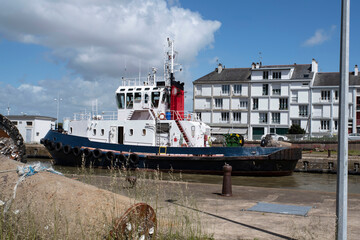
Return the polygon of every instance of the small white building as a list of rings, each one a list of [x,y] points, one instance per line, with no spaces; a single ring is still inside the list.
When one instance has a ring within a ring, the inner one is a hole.
[[[55,125],[56,118],[48,117],[44,116],[30,115],[7,115],[9,116],[5,116],[15,125],[16,125],[19,131],[23,138],[25,143],[40,143],[40,139],[44,137],[50,129],[53,129]]]
[[[275,65],[269,65],[265,66],[260,63],[253,63],[250,68],[225,68],[221,64],[212,72],[194,81],[194,96],[193,109],[200,119],[211,126],[213,134],[223,134],[228,132],[242,134],[250,140],[260,139],[263,134],[272,133],[287,134],[289,127],[293,124],[299,125],[311,135],[332,135],[337,134],[338,126],[340,74],[336,72],[318,73],[318,63],[313,59],[311,64]],[[353,72],[349,72],[349,90],[348,94],[349,104],[348,108],[349,120],[348,126],[349,132],[360,132],[360,78],[356,64]]]

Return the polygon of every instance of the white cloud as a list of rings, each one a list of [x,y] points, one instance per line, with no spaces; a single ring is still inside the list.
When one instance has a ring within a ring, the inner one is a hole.
[[[45,0],[21,0],[15,1],[3,1],[0,11],[0,34],[9,39],[26,43],[34,43],[48,47],[53,50],[53,56],[67,62],[70,69],[89,78],[103,76],[119,77],[123,72],[125,61],[127,65],[127,70],[137,72],[139,59],[146,65],[159,67],[163,60],[163,51],[167,35],[174,37],[177,49],[181,54],[181,59],[186,62],[194,60],[198,52],[203,48],[211,45],[214,40],[214,32],[222,25],[217,21],[204,20],[198,13],[178,7],[178,1],[171,1],[167,4],[166,0],[137,0],[129,1],[107,0],[82,0],[78,1],[62,0],[57,1]]]
[[[303,44],[303,46],[310,46],[320,45],[326,41],[330,40],[333,34],[336,29],[336,25],[332,25],[330,29],[330,30],[327,31],[323,29],[317,29],[315,32],[313,36],[306,40]]]
[[[55,62],[61,61],[66,63],[67,68],[80,77],[73,79],[75,75],[65,76],[60,80],[48,79],[39,80],[37,84],[24,83],[18,88],[0,83],[0,113],[5,110],[9,101],[13,115],[24,111],[28,114],[38,114],[56,116],[56,104],[54,100],[59,91],[61,99],[60,116],[72,116],[72,112],[91,108],[91,101],[97,98],[99,103],[99,109],[110,110],[115,110],[114,92],[120,83],[121,76],[138,76],[140,64],[142,68],[142,76],[146,75],[149,68],[154,66],[161,70],[163,62],[166,37],[171,36],[175,41],[175,46],[179,54],[179,62],[185,65],[190,65],[201,49],[212,46],[214,39],[214,33],[220,28],[221,22],[203,19],[200,14],[186,9],[181,8],[178,0],[134,0],[130,1],[108,0],[60,0],[56,1],[48,0],[7,0],[1,1],[0,16],[0,37],[26,44],[36,44],[47,47],[51,52],[47,55]],[[178,79],[185,80],[187,88],[192,89],[191,79],[185,79],[185,75],[177,75]]]

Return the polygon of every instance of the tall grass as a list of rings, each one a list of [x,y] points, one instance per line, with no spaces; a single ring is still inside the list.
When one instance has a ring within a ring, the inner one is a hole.
[[[117,168],[109,167],[107,177],[95,175],[95,170],[92,164],[85,168],[85,160],[83,156],[83,164],[76,171],[75,177],[82,182],[100,187],[118,194],[125,195],[132,199],[133,204],[140,202],[149,204],[154,210],[157,218],[157,229],[155,239],[184,239],[204,240],[213,239],[212,235],[206,232],[202,223],[200,213],[191,209],[197,209],[197,201],[189,190],[187,183],[183,181],[181,175],[174,175],[171,170],[167,175],[167,180],[164,180],[164,174],[160,171],[130,170],[123,167]],[[26,213],[15,214],[13,209],[6,214],[1,214],[0,221],[0,240],[5,239],[74,239],[68,232],[67,227],[72,224],[77,224],[81,229],[81,223],[59,222],[59,213],[56,207],[56,203],[53,203],[53,212],[49,214],[53,222],[52,226],[39,226],[37,219],[38,215],[29,209]],[[89,236],[83,231],[83,239],[111,239],[111,236]],[[136,182],[129,182],[129,177],[136,177]],[[169,199],[176,201],[177,204],[172,204]],[[0,207],[0,211],[3,212],[3,207]]]

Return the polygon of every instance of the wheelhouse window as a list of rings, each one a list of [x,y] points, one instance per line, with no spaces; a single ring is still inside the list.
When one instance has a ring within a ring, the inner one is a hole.
[[[149,100],[149,96],[148,93],[145,93],[144,98],[144,103],[147,104]]]
[[[125,107],[125,94],[123,93],[117,93],[117,104],[119,109],[124,109]]]
[[[128,109],[132,109],[133,107],[133,93],[127,93],[126,96],[126,108]]]
[[[151,101],[154,108],[157,108],[159,104],[160,96],[160,92],[152,92],[151,97]]]
[[[140,102],[141,100],[141,92],[135,92],[135,102]]]

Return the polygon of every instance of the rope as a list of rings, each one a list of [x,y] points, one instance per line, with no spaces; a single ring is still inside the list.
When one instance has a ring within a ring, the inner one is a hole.
[[[4,208],[4,214],[8,211],[10,207],[12,202],[15,198],[18,185],[26,178],[40,172],[49,172],[54,173],[59,175],[63,174],[57,171],[56,171],[51,167],[47,167],[42,164],[39,162],[32,164],[28,164],[24,166],[17,166],[17,170],[16,170],[19,176],[19,178],[14,188],[13,196],[10,200],[6,202],[6,204]],[[13,170],[5,170],[8,171],[15,171]]]

